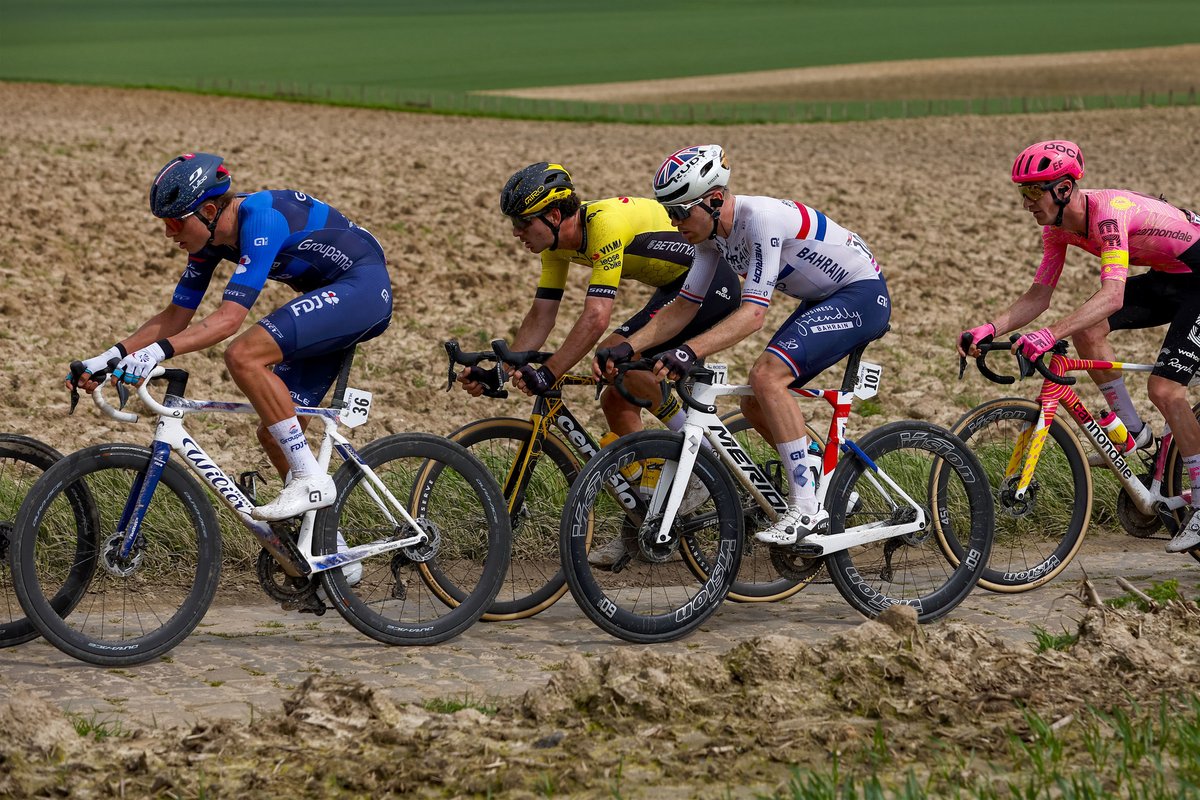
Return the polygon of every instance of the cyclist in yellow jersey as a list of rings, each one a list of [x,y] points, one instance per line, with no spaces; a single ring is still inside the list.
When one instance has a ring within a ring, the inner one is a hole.
[[[693,259],[695,249],[672,226],[660,203],[646,198],[616,197],[583,204],[576,193],[570,175],[561,165],[540,161],[513,174],[501,193],[501,209],[513,225],[513,233],[530,252],[541,255],[541,272],[533,302],[510,346],[516,350],[540,350],[555,326],[571,263],[592,269],[583,311],[553,356],[540,366],[525,365],[513,377],[513,384],[528,395],[542,394],[551,389],[559,378],[599,345],[602,350],[619,347],[680,292]],[[739,281],[723,259],[692,326],[671,340],[656,344],[656,350],[665,350],[710,327],[739,306]],[[601,341],[609,327],[614,302],[623,277],[656,289],[644,307]],[[613,391],[605,391],[601,404],[610,428],[620,436],[641,429],[640,410]],[[677,401],[663,408],[664,391],[648,373],[632,373],[626,385],[632,393],[657,405],[656,413],[669,425],[678,410]],[[460,377],[466,390],[476,397],[484,389],[468,368]],[[682,413],[675,424],[682,425]]]

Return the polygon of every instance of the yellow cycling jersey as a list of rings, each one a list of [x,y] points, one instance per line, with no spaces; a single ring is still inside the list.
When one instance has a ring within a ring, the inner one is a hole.
[[[676,281],[689,270],[695,249],[673,228],[663,207],[655,199],[616,197],[584,204],[580,212],[583,225],[583,241],[579,251],[549,250],[542,253],[542,270],[537,290],[537,298],[560,300],[566,284],[569,265],[573,263],[590,266],[592,270],[588,296],[615,297],[620,279],[626,277],[654,287],[661,287]]]

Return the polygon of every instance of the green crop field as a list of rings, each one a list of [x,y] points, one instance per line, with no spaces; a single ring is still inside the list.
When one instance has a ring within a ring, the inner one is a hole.
[[[1006,0],[852,0],[822,1],[609,0],[592,4],[539,0],[216,0],[186,3],[163,0],[0,0],[0,78],[183,88],[241,82],[463,92],[474,90],[660,78],[883,60],[1143,47],[1200,42],[1200,17],[1194,0],[1138,0],[1134,3],[1061,0],[1052,4]]]

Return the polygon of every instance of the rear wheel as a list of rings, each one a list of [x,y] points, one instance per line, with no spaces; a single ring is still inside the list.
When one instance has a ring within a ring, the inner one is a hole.
[[[37,630],[21,608],[15,592],[9,567],[9,550],[18,511],[29,490],[45,471],[62,458],[62,454],[50,446],[29,437],[16,434],[0,434],[0,647],[14,646],[37,637]],[[64,496],[68,510],[64,519],[72,519],[82,535],[82,547],[90,548],[87,537],[97,524],[94,502],[82,483],[68,489]],[[78,601],[78,593],[74,597],[65,594],[52,599],[50,604],[61,613]]]
[[[1173,438],[1166,455],[1163,493],[1169,497],[1174,497],[1193,490],[1175,440]],[[1184,506],[1171,512],[1177,525],[1185,524],[1188,507]],[[1187,551],[1195,560],[1200,562],[1200,546]],[[1192,408],[1195,417],[1200,421],[1200,402]]]
[[[891,605],[905,604],[915,607],[919,622],[929,622],[948,613],[964,600],[976,583],[988,558],[994,518],[984,467],[960,439],[943,428],[926,423],[907,421],[887,424],[867,434],[843,457],[831,478],[828,499],[831,533],[870,533],[872,529],[898,525],[910,529],[905,533],[832,553],[826,558],[830,577],[844,598],[863,614],[874,617]],[[955,541],[960,557],[952,562],[939,546],[939,537]],[[923,517],[925,525],[914,524]]]
[[[427,537],[427,542],[382,553],[358,562],[359,569],[336,568],[322,572],[323,585],[332,605],[354,628],[379,641],[391,644],[435,644],[459,635],[479,619],[494,600],[508,568],[512,535],[498,484],[484,466],[459,444],[430,434],[407,433],[388,436],[367,445],[359,454],[395,500],[405,505]],[[412,537],[415,532],[399,513],[376,502],[381,494],[355,462],[346,462],[335,475],[338,495],[333,505],[318,513],[315,543],[322,554],[337,552],[339,532],[349,547]]]

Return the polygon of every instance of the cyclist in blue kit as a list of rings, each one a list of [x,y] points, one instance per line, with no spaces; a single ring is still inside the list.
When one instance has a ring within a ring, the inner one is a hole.
[[[89,391],[97,386],[89,377],[118,358],[112,379],[138,385],[156,365],[174,355],[203,350],[237,333],[268,279],[280,281],[302,294],[268,314],[231,341],[223,356],[230,374],[260,416],[258,439],[286,484],[277,499],[254,510],[253,517],[265,520],[286,519],[333,503],[336,493],[332,478],[317,465],[294,406],[319,404],[338,375],[346,350],[383,332],[391,322],[392,296],[384,252],[374,237],[327,204],[296,190],[270,190],[238,195],[231,190],[231,176],[219,155],[189,152],[172,160],[159,171],[149,191],[150,210],[165,223],[164,235],[188,253],[188,261],[168,306],[103,353],[84,362],[85,374],[79,385]],[[194,320],[196,310],[222,260],[236,264],[217,310],[202,319]]]

